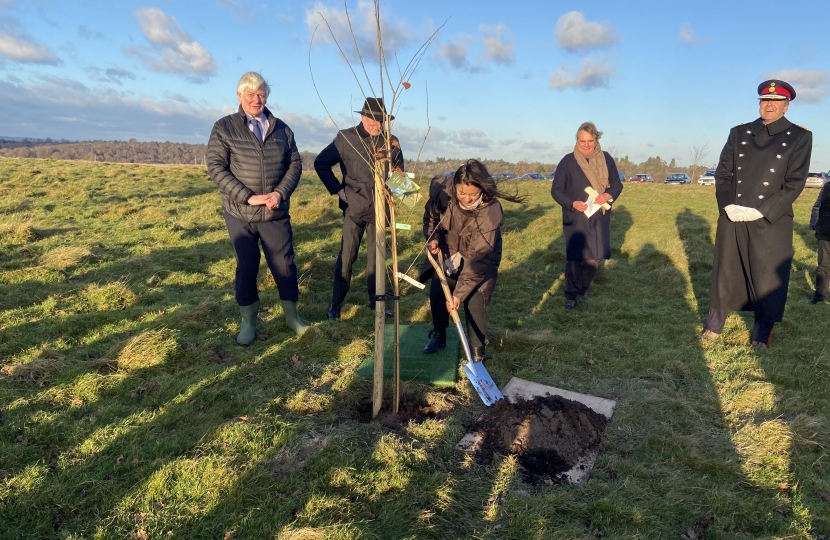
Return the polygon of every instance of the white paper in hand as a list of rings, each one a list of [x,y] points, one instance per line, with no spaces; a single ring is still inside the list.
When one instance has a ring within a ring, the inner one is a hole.
[[[585,216],[589,218],[599,210],[602,208],[602,205],[594,203],[594,197],[589,196],[585,202],[588,207],[584,212]]]

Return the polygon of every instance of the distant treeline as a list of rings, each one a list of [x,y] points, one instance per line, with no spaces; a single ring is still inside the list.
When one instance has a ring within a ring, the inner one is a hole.
[[[186,164],[203,165],[207,146],[203,144],[194,144],[167,142],[139,142],[134,139],[127,141],[88,141],[74,142],[63,140],[28,140],[14,141],[0,139],[0,156],[7,157],[97,161],[123,163],[174,164]],[[656,182],[661,182],[669,172],[690,172],[695,179],[700,175],[700,166],[694,172],[691,167],[677,167],[673,158],[669,164],[658,156],[639,163],[633,163],[627,156],[620,158],[615,157],[619,169],[628,177],[638,173],[651,174]],[[533,172],[544,174],[554,170],[557,165],[550,163],[520,161],[514,164],[509,161],[481,159],[492,174],[509,172],[518,176]],[[465,159],[438,157],[434,160],[425,160],[418,163],[408,161],[407,170],[421,176],[432,176],[455,170],[465,163]],[[315,153],[302,151],[303,171],[313,171]],[[406,156],[411,159],[415,156]]]

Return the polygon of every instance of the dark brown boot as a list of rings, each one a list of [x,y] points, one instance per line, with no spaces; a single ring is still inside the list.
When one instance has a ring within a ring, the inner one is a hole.
[[[471,351],[473,356],[472,360],[474,363],[478,363],[483,362],[492,358],[490,355],[485,355],[485,346],[478,346],[472,347]]]

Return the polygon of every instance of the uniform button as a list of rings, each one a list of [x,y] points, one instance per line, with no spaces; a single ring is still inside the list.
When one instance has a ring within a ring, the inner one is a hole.
[[[743,167],[738,167],[738,170],[741,170],[742,168]]]
[[[740,155],[739,153],[739,157],[743,157],[744,155],[742,152]]]
[[[763,182],[764,187],[765,186],[769,186],[769,182]]]
[[[786,143],[782,143],[782,146],[787,146],[787,144]]]
[[[763,195],[759,195],[758,198],[760,199],[764,199],[764,196]]]
[[[746,145],[746,142],[744,141],[741,142],[742,145]]]
[[[778,158],[776,159],[781,159],[782,156],[780,155],[775,156]]]
[[[747,130],[746,132],[747,134],[751,134],[751,130]]]
[[[788,130],[787,135],[790,135],[790,133]]]
[[[775,173],[775,169],[770,169],[770,172]]]
[[[738,184],[742,183],[742,180],[738,180],[737,183],[740,183]]]
[[[741,197],[743,195],[739,193],[738,192],[737,197]]]

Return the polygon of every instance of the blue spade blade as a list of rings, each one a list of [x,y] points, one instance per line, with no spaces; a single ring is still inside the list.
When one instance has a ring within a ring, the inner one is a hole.
[[[476,391],[486,406],[490,406],[500,400],[505,399],[493,380],[483,363],[477,363],[469,362],[463,365],[465,373]]]

